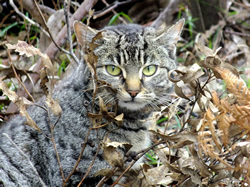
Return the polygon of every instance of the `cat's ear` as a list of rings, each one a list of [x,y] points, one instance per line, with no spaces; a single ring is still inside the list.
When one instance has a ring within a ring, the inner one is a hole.
[[[97,35],[98,31],[86,25],[79,21],[74,21],[73,25],[75,34],[76,34],[76,37],[78,42],[82,47],[87,44],[91,42],[93,38]]]
[[[159,43],[163,45],[167,45],[176,44],[178,41],[180,37],[183,27],[185,23],[185,19],[183,19],[185,18],[181,19],[173,25],[159,35],[158,36],[156,39]]]

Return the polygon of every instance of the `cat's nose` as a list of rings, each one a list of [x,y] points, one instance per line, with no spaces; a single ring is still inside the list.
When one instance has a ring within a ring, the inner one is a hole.
[[[131,96],[133,98],[137,96],[137,94],[141,91],[137,90],[127,90],[127,91]]]

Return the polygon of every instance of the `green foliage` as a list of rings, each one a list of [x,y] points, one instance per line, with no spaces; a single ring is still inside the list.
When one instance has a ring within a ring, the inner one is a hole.
[[[6,104],[2,103],[0,105],[0,111],[4,109],[5,105]]]
[[[161,123],[168,120],[168,117],[166,117],[159,119],[157,122],[157,124]]]
[[[122,12],[115,14],[110,20],[108,24],[108,25],[112,25],[115,24],[115,23],[120,16],[124,17],[125,18],[131,23],[132,23],[132,19],[126,14]]]
[[[65,60],[67,59],[62,59],[62,62],[59,67],[58,71],[58,75],[60,78],[61,73],[65,71],[68,64],[69,63]]]
[[[147,162],[148,165],[157,165],[158,163],[158,161],[155,154],[153,150],[150,150],[149,152],[145,154],[146,158],[151,161]]]
[[[181,18],[183,13],[185,13],[187,20],[186,18],[185,25],[188,25],[189,34],[192,39],[193,35],[193,31],[195,26],[194,22],[200,19],[198,18],[193,18],[189,10],[185,6],[181,5],[178,13],[178,16],[177,16],[179,20]]]
[[[2,30],[0,32],[0,37],[3,37],[7,31],[13,27],[14,27],[19,24],[17,22],[13,22],[15,23],[11,24]]]

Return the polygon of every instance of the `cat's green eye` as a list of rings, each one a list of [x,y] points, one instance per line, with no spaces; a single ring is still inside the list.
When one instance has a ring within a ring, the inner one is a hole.
[[[113,65],[107,65],[106,68],[107,72],[112,75],[115,76],[116,76],[120,75],[121,71],[122,70],[118,67]]]
[[[157,67],[156,65],[150,65],[146,67],[145,67],[142,72],[144,72],[142,73],[146,76],[150,76],[154,75],[155,71],[156,73]]]

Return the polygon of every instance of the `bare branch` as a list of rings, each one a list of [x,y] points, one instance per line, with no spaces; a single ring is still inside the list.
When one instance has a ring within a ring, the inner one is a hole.
[[[10,62],[10,64],[12,68],[16,78],[20,84],[21,84],[25,91],[31,99],[33,102],[34,104],[35,102],[35,101],[31,94],[29,92],[26,87],[20,79],[16,72],[16,70],[12,61],[10,53],[10,50],[9,49],[7,50]]]
[[[10,5],[12,6],[16,13],[24,19],[26,20],[33,25],[37,26],[40,30],[41,29],[49,38],[49,36],[48,32],[43,29],[40,25],[32,20],[26,16],[21,12],[19,10],[14,3],[13,0],[9,0]]]
[[[157,28],[158,28],[162,25],[161,24],[165,22],[169,24],[172,20],[171,19],[168,20],[166,19],[170,17],[171,18],[173,11],[175,11],[175,7],[182,1],[180,0],[171,0],[168,5],[164,10],[152,24],[151,26]]]
[[[118,18],[123,24],[127,24],[127,22],[120,16],[118,16]],[[102,1],[107,7],[111,6],[105,1],[107,0],[102,0]],[[117,15],[117,12],[113,9],[110,10],[114,13],[113,14]]]
[[[70,54],[77,64],[78,62],[79,64],[79,60],[74,53],[72,43],[71,35],[71,31],[70,27],[69,18],[68,14],[70,6],[70,0],[68,3],[68,7],[66,1],[66,0],[64,2],[64,11],[67,28],[68,34],[68,40],[70,48]]]
[[[73,27],[73,22],[76,20],[82,20],[84,16],[86,16],[88,13],[89,9],[91,9],[97,2],[97,0],[85,0],[71,17],[69,21],[69,26],[72,31]],[[61,31],[58,34],[55,40],[56,43],[60,46],[61,46],[65,43],[67,36],[67,25],[65,25]],[[56,53],[59,51],[58,49],[53,42],[48,46],[48,47],[46,51],[45,52],[51,60],[53,62],[55,58]],[[33,70],[37,72],[42,68],[41,60],[39,60],[36,64]],[[32,75],[33,82],[36,83],[39,79],[39,75]],[[26,87],[31,91],[32,89],[33,88],[28,86],[30,85],[27,83]]]
[[[55,41],[46,22],[46,21],[36,1],[37,0],[33,0],[34,3],[36,7],[37,8],[40,15],[42,19],[45,26],[46,30],[49,34],[52,41],[56,46],[58,49],[67,54],[71,54],[66,50],[64,49],[59,46],[58,45]]]
[[[120,6],[134,2],[135,3],[140,0],[128,0],[126,1],[121,1],[123,2],[117,1],[116,1],[112,4],[108,6],[106,10],[102,11],[100,11],[96,12],[94,16],[93,15],[93,19],[96,19],[103,16],[116,8]]]

